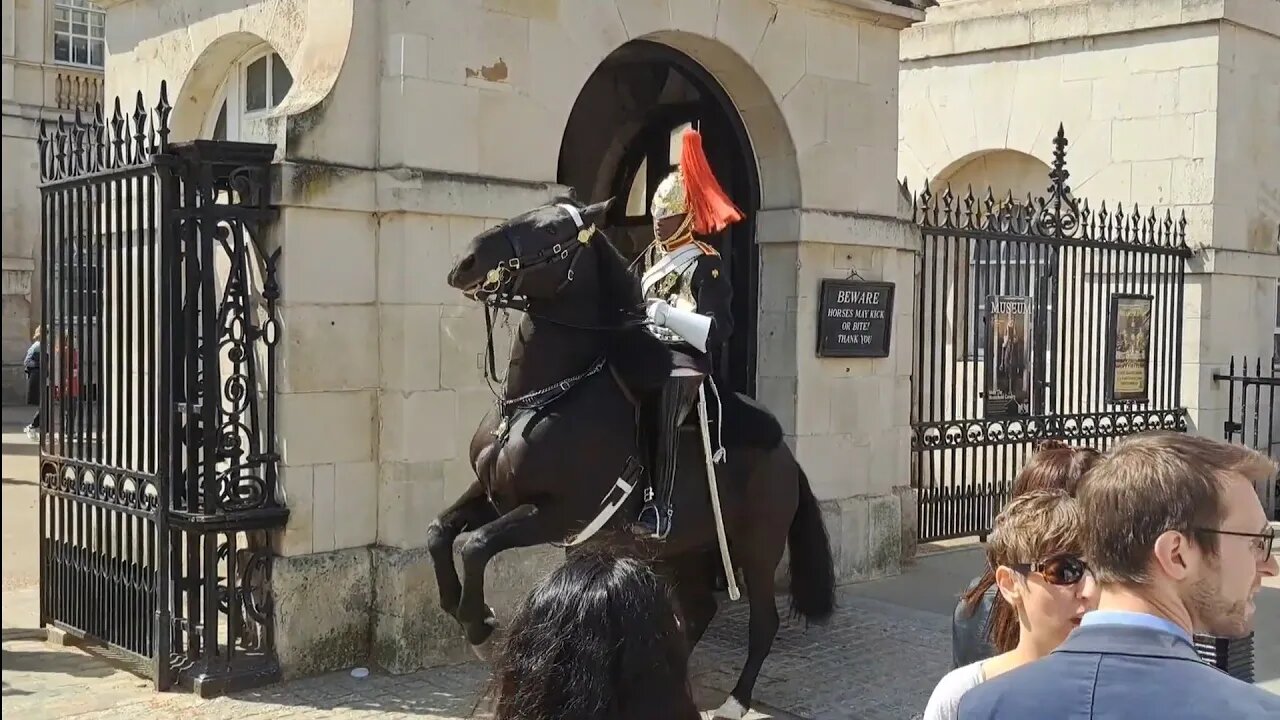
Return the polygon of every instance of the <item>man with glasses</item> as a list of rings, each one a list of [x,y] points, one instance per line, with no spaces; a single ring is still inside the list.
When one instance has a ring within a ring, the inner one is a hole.
[[[1097,720],[1147,717],[1171,720],[1221,718],[1244,720],[1280,719],[1280,697],[1236,679],[1203,662],[1192,645],[1192,633],[1239,638],[1252,630],[1256,594],[1264,577],[1280,574],[1273,552],[1274,536],[1254,489],[1255,481],[1274,476],[1275,463],[1256,451],[1195,436],[1160,432],[1132,436],[1118,443],[1086,476],[1077,495],[1086,522],[1082,545],[1089,567],[1100,588],[1099,610],[1085,614],[1077,630],[1050,656],[979,685],[961,697],[958,716],[962,720],[1052,720],[1085,717]]]

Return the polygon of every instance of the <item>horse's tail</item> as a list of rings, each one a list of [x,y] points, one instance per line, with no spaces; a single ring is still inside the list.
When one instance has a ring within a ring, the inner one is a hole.
[[[797,463],[799,502],[789,530],[790,590],[792,612],[809,622],[822,623],[833,614],[835,602],[835,587],[834,566],[829,538],[818,503],[803,469]]]

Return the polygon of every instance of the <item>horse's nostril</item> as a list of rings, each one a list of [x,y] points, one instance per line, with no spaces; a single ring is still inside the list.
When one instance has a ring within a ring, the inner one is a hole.
[[[468,272],[475,264],[475,255],[470,255],[462,260],[456,267],[456,272]]]

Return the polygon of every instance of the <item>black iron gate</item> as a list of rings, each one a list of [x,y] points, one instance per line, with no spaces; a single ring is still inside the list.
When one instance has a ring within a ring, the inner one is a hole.
[[[1251,364],[1249,357],[1239,358],[1232,357],[1227,373],[1214,373],[1214,382],[1228,382],[1228,415],[1223,425],[1224,439],[1229,442],[1247,445],[1280,462],[1280,435],[1275,431],[1280,422],[1280,405],[1276,405],[1277,391],[1280,386],[1280,368],[1276,358],[1267,363],[1256,357]],[[1271,520],[1280,520],[1280,476],[1264,487],[1259,487],[1259,497]]]
[[[133,113],[124,114],[117,99],[110,121],[97,106],[93,118],[42,126],[39,139],[42,207],[42,367],[46,368],[40,434],[40,525],[41,621],[129,661],[162,689],[179,682],[207,695],[278,676],[272,645],[269,529],[283,527],[288,511],[277,503],[274,393],[278,253],[262,259],[253,240],[273,215],[266,190],[273,146],[222,142],[168,143],[170,106],[164,84],[156,107],[147,109],[139,92]]]
[[[926,187],[915,200],[915,218],[922,228],[923,249],[918,259],[912,428],[914,485],[918,494],[918,536],[924,541],[985,534],[996,512],[1007,499],[1015,476],[1038,441],[1054,438],[1104,449],[1114,438],[1149,428],[1187,429],[1180,393],[1184,264],[1190,253],[1185,241],[1185,221],[1104,204],[1095,211],[1072,195],[1068,182],[1065,132],[1059,127],[1046,196],[999,199],[991,189],[976,197],[971,187],[961,198],[948,188],[939,196]]]

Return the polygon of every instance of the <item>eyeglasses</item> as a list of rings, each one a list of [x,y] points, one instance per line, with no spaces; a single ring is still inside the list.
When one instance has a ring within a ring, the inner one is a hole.
[[[1273,552],[1275,536],[1275,529],[1270,527],[1262,533],[1251,533],[1228,531],[1210,528],[1193,528],[1197,531],[1221,535],[1252,538],[1251,547],[1254,551],[1256,560],[1260,562],[1265,561]]]
[[[1036,562],[1010,565],[1011,569],[1024,574],[1032,572],[1040,574],[1048,584],[1062,586],[1070,586],[1079,583],[1088,572],[1088,567],[1085,561],[1078,556],[1069,554],[1059,554]]]

